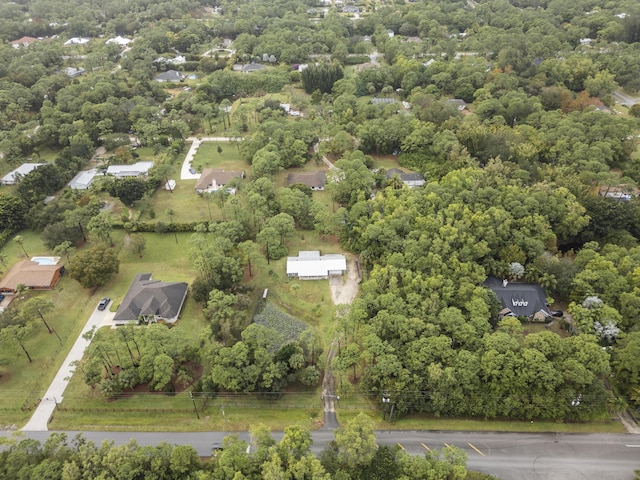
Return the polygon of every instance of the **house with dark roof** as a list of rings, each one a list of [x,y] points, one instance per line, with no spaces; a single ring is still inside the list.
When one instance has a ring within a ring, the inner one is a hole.
[[[489,276],[483,285],[493,291],[504,308],[500,313],[501,316],[511,316],[532,318],[536,317],[549,318],[552,314],[547,304],[546,294],[540,285],[504,281],[495,277]]]
[[[425,180],[422,174],[416,173],[409,173],[397,168],[392,168],[386,171],[386,178],[391,179],[395,174],[402,180],[403,184],[411,188],[419,187],[424,186]]]
[[[308,186],[311,190],[318,191],[323,191],[325,187],[326,183],[326,172],[322,171],[315,171],[317,172],[305,173],[292,173],[288,175],[287,182],[287,187],[296,184],[302,184]]]
[[[155,80],[164,83],[173,82],[175,83],[184,81],[185,76],[181,72],[174,70],[167,70],[169,71],[163,72],[156,76]]]
[[[161,321],[174,324],[178,319],[182,307],[186,298],[188,286],[186,282],[164,282],[152,279],[152,273],[142,273],[136,275],[126,295],[114,316],[114,322],[136,322],[146,324]]]
[[[0,292],[15,293],[17,286],[21,284],[30,289],[37,290],[49,290],[55,287],[64,272],[64,266],[57,263],[53,264],[45,264],[30,260],[25,260],[15,264],[0,281]]]
[[[230,171],[226,172],[222,169],[217,169],[209,168],[203,170],[203,171],[195,186],[195,190],[199,193],[208,193],[213,192],[225,187],[233,178],[244,178],[244,172]],[[235,189],[231,189],[231,193],[235,193]]]

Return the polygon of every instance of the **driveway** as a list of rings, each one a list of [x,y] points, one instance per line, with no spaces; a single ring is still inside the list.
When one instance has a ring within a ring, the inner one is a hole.
[[[233,139],[229,137],[188,137],[187,140],[191,142],[190,148],[186,155],[181,168],[181,174],[180,176],[181,180],[198,180],[202,174],[198,173],[191,173],[190,170],[192,167],[192,162],[200,145],[204,142],[229,142],[233,140],[243,140],[241,139]]]
[[[360,277],[354,260],[349,260],[348,262],[346,275],[338,277],[330,277],[330,288],[332,299],[334,305],[343,304],[351,304],[355,298],[358,292]]]
[[[70,366],[72,362],[82,359],[86,347],[90,344],[90,340],[85,339],[84,335],[95,327],[97,329],[103,325],[112,323],[115,313],[108,310],[101,311],[97,310],[97,302],[96,308],[90,316],[49,387],[40,402],[29,421],[22,429],[26,431],[48,431],[48,423],[53,413],[57,403],[62,402],[64,392],[74,371],[74,367]]]

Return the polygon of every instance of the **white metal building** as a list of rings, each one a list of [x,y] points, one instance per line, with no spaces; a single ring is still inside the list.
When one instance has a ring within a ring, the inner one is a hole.
[[[327,279],[331,276],[336,276],[343,275],[346,271],[346,259],[344,255],[340,254],[334,254],[320,255],[320,251],[300,251],[298,257],[287,257],[287,275],[292,278],[298,278],[303,280],[322,279]]]

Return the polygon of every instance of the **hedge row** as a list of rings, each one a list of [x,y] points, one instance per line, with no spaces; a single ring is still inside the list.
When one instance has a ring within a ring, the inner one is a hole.
[[[187,223],[173,222],[169,223],[159,222],[141,222],[133,221],[135,222],[119,223],[114,223],[113,227],[119,229],[124,229],[128,232],[132,233],[141,232],[176,233],[185,232],[195,232],[198,225],[208,225],[208,222],[191,222]]]

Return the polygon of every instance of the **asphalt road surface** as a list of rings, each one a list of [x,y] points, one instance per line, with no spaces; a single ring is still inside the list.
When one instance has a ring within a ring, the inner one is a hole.
[[[450,445],[463,449],[468,455],[468,467],[473,470],[491,474],[503,480],[634,480],[634,469],[640,468],[640,435],[594,434],[555,434],[451,432],[417,431],[377,431],[376,436],[379,445],[399,445],[409,453],[421,455],[430,450],[440,450]],[[203,456],[210,455],[212,445],[221,441],[229,432],[158,433],[150,432],[82,432],[87,439],[99,444],[104,440],[112,440],[117,444],[123,444],[134,438],[140,445],[153,445],[163,441],[173,444],[190,444]],[[313,431],[312,435],[314,440],[313,451],[318,454],[334,436],[332,431]],[[23,432],[16,434],[44,441],[51,432]],[[238,435],[246,441],[249,437],[245,431]],[[16,432],[0,432],[0,436],[9,436]],[[66,432],[70,440],[78,432]],[[281,438],[282,432],[274,432],[274,438]]]

